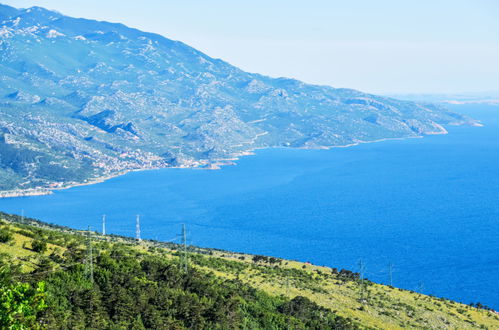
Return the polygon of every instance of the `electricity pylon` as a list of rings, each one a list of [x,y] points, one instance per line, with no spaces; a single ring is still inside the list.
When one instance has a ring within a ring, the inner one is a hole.
[[[106,235],[106,216],[105,213],[102,217],[102,235]]]
[[[87,237],[87,258],[86,263],[85,272],[87,276],[92,283],[94,282],[93,271],[93,253],[92,248],[91,233],[90,226],[88,226]]]
[[[140,215],[137,215],[136,218],[136,239],[137,241],[141,241],[141,237],[140,224]]]
[[[389,272],[389,285],[392,286],[393,286],[393,265],[390,261],[388,268]]]
[[[188,266],[187,247],[187,237],[186,228],[185,224],[182,224],[182,230],[181,234],[183,249],[182,264],[185,272],[187,273]]]

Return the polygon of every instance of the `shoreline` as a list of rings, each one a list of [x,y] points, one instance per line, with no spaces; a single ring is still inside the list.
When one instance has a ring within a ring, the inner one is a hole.
[[[151,170],[180,168],[185,169],[212,170],[221,170],[223,166],[237,165],[236,161],[245,156],[255,155],[255,151],[259,150],[280,148],[285,149],[320,150],[329,150],[335,148],[344,148],[356,146],[362,144],[373,143],[396,140],[403,140],[413,138],[423,138],[432,135],[444,135],[449,133],[445,128],[442,132],[429,132],[424,135],[411,136],[403,137],[385,138],[368,141],[359,140],[345,145],[315,146],[291,147],[287,146],[271,147],[256,147],[243,152],[238,153],[223,159],[216,159],[211,162],[206,162],[200,161],[198,165],[192,166],[176,166],[164,167],[142,168],[126,170],[96,178],[91,179],[87,182],[76,182],[66,183],[58,187],[48,188],[35,188],[0,191],[0,198],[13,198],[20,197],[41,196],[54,194],[56,191],[101,183],[114,178],[125,175],[132,172],[146,171]]]

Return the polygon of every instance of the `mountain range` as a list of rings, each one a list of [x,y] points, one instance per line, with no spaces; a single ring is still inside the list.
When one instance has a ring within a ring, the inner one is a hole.
[[[254,149],[272,147],[317,148],[347,145],[392,138],[402,138],[447,133],[442,125],[457,124],[476,124],[473,120],[437,105],[411,102],[373,95],[350,89],[313,85],[286,78],[273,78],[243,71],[222,60],[212,58],[181,42],[118,24],[71,17],[39,7],[21,9],[0,5],[0,191],[64,187],[72,184],[83,183],[132,170],[153,168],[209,166],[246,154]]]

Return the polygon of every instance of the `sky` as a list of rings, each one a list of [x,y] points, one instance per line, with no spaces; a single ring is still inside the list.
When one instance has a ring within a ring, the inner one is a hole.
[[[27,8],[35,5],[56,10],[67,15],[122,23],[145,31],[158,33],[168,38],[181,41],[213,57],[222,59],[247,71],[278,77],[289,77],[316,84],[353,88],[372,93],[387,94],[451,93],[499,91],[499,0],[425,0],[411,1],[389,0],[300,0],[255,0],[249,1],[219,0],[0,0],[1,3],[20,8]]]

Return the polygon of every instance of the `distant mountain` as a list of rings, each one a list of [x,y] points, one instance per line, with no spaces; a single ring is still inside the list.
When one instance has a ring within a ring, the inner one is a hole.
[[[499,105],[499,91],[491,91],[487,92],[464,93],[434,94],[402,94],[390,95],[390,97],[394,97],[399,99],[420,102],[427,102],[449,104],[476,104]]]
[[[345,145],[374,140],[446,133],[441,124],[457,124],[474,123],[470,119],[435,105],[415,103],[367,94],[354,90],[311,85],[292,79],[268,77],[245,72],[221,60],[212,58],[180,42],[117,24],[69,17],[38,7],[20,10],[0,4],[0,190],[59,186],[74,182],[82,182],[128,170],[172,166],[200,166],[235,157],[257,148],[284,146],[312,148]]]

